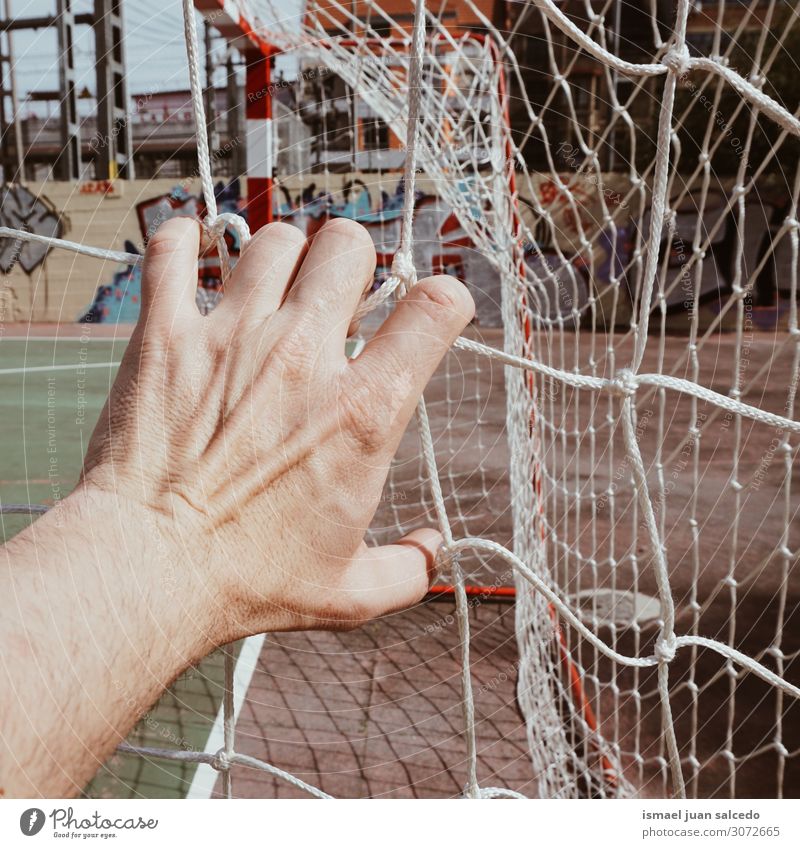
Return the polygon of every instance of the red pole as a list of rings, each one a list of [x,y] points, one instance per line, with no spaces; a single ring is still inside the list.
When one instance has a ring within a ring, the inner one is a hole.
[[[246,84],[245,88],[246,106],[247,199],[248,225],[253,233],[274,219],[272,203],[275,153],[272,118],[272,102],[271,69],[272,53],[266,54],[253,50],[246,53]]]

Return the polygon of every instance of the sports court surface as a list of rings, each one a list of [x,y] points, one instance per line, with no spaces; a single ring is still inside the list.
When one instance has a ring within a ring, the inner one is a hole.
[[[237,712],[237,750],[288,771],[334,795],[344,797],[436,797],[461,795],[466,772],[461,706],[459,646],[451,599],[431,598],[413,610],[381,619],[355,632],[278,634],[252,638],[232,648],[238,657],[234,689]],[[0,342],[0,496],[3,503],[52,503],[70,490],[79,472],[81,456],[128,339],[118,328],[63,326],[37,328],[7,326]],[[455,531],[468,530],[508,543],[510,530],[502,368],[483,363],[478,371],[467,354],[453,352],[432,382],[427,395],[438,451],[450,458],[443,468],[443,482],[460,490]],[[680,744],[693,737],[701,768],[699,794],[727,796],[730,776],[724,748],[739,756],[736,793],[745,798],[774,796],[775,754],[769,742],[778,694],[751,674],[731,677],[726,662],[708,650],[694,657],[694,679],[705,686],[698,733],[689,728],[690,653],[675,660],[673,705]],[[496,595],[484,594],[471,599],[473,683],[476,697],[479,774],[484,785],[505,786],[532,796],[537,790],[523,722],[515,697],[517,662],[513,605]],[[780,573],[769,557],[780,522],[781,469],[763,467],[764,439],[753,434],[751,450],[745,438],[738,471],[741,481],[758,479],[758,492],[741,515],[743,537],[750,540],[743,559],[756,564],[742,573],[737,590],[737,646],[752,655],[766,657],[779,600]],[[182,676],[141,721],[129,740],[139,745],[214,753],[221,747],[222,655],[219,651]],[[718,587],[724,584],[731,515],[724,496],[730,472],[726,429],[703,443],[704,483],[699,511],[706,516],[700,600],[710,600],[701,619],[703,635],[724,637],[731,624],[731,607]],[[85,791],[92,797],[208,797],[222,791],[215,771],[208,766],[116,754]],[[664,776],[659,765],[660,714],[653,687],[643,678],[638,686],[643,698],[613,703],[604,689],[594,693],[599,721],[616,723],[623,748],[640,714],[637,744],[647,764],[628,773],[642,795],[659,794]],[[400,448],[393,486],[380,505],[372,531],[426,520],[418,510],[421,482],[412,432]],[[301,794],[294,787],[261,771],[235,767],[236,796],[289,797]],[[800,599],[800,580],[789,575],[783,650],[790,657],[800,650],[800,631],[795,610]],[[768,409],[780,404],[787,377],[778,356],[766,381],[751,389],[751,400]],[[688,493],[678,489],[664,506],[672,551],[688,544],[681,531],[681,516]],[[723,386],[730,377],[732,336],[720,335],[714,341],[718,355],[703,383]],[[453,404],[466,408],[481,397],[481,445],[451,417]],[[692,591],[692,570],[677,557],[671,578],[680,616]],[[508,574],[485,561],[473,564],[471,583],[489,587],[509,584]],[[800,747],[799,709],[783,704],[784,743],[791,752]],[[750,353],[753,372],[784,339],[765,334],[754,341]],[[783,788],[787,795],[800,796],[800,761],[788,758]],[[736,688],[735,740],[724,739],[731,684]],[[29,520],[22,516],[2,516],[6,539]],[[670,414],[678,432],[685,432],[685,410],[679,401]],[[641,436],[644,453],[658,436],[645,430]],[[667,337],[668,349],[682,350],[686,340]],[[797,662],[787,664],[787,679],[798,682]],[[488,343],[501,343],[496,330],[481,334]],[[640,590],[656,592],[645,573]],[[630,634],[618,633],[618,644],[624,650]],[[623,672],[617,683],[626,692]]]

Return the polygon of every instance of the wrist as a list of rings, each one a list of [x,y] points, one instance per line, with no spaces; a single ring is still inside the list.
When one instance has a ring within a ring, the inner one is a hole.
[[[218,645],[221,637],[212,614],[214,593],[206,578],[205,555],[197,541],[197,534],[185,533],[179,538],[178,523],[140,503],[112,493],[83,480],[72,493],[32,526],[37,547],[40,543],[35,530],[40,521],[50,523],[62,539],[60,549],[68,561],[66,570],[77,587],[92,585],[115,611],[121,628],[142,629],[153,638],[171,646],[177,661],[194,662]],[[39,563],[45,560],[37,550]]]
[[[179,497],[163,498],[155,505],[117,493],[105,474],[85,478],[62,505],[74,514],[81,523],[109,528],[104,544],[117,569],[133,569],[141,575],[137,589],[140,595],[146,585],[153,598],[153,607],[162,609],[163,616],[191,626],[196,639],[191,646],[201,657],[218,646],[256,632],[287,629],[293,620],[291,610],[283,609],[279,601],[281,586],[264,591],[268,563],[255,563],[239,549],[245,537],[255,545],[250,529],[215,526],[208,517]],[[256,596],[250,580],[255,581],[254,568],[259,572],[259,592]]]
[[[0,569],[0,592],[6,601],[0,623],[3,644],[7,649],[6,673],[13,683],[13,716],[4,715],[4,728],[23,727],[10,735],[17,760],[39,764],[35,786],[21,771],[16,777],[19,794],[59,794],[80,789],[96,767],[128,733],[135,722],[185,668],[209,652],[216,644],[206,606],[190,575],[174,572],[174,580],[164,579],[170,556],[169,547],[159,554],[160,529],[150,526],[147,514],[122,501],[83,485],[7,543]],[[93,757],[64,762],[57,757],[63,746],[93,753]],[[36,733],[31,734],[21,717],[34,717]],[[63,722],[65,703],[80,704]],[[55,747],[42,743],[48,739],[59,741]]]

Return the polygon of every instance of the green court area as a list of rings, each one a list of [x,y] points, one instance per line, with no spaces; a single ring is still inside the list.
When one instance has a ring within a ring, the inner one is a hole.
[[[50,505],[70,492],[79,474],[83,452],[117,369],[113,363],[119,363],[128,339],[54,338],[21,338],[5,336],[0,341],[0,495],[2,505],[28,503]],[[3,537],[8,538],[26,524],[26,518],[3,516]]]
[[[222,651],[217,651],[183,674],[139,722],[126,741],[132,745],[190,752],[206,751],[222,703],[224,672]],[[107,798],[184,798],[189,794],[197,769],[195,764],[117,752],[99,771],[85,791],[86,797]]]
[[[21,338],[6,336],[0,338],[0,505],[29,504],[50,505],[70,492],[78,477],[85,448],[117,370],[128,339],[90,338]],[[131,744],[188,751],[204,751],[222,700],[223,657],[219,651],[185,673],[141,720],[129,738]],[[148,760],[128,754],[116,754],[101,770],[85,791],[91,797],[127,798],[132,797],[185,797],[197,766],[163,760]],[[22,515],[1,515],[3,541],[11,537],[29,523],[30,518]]]

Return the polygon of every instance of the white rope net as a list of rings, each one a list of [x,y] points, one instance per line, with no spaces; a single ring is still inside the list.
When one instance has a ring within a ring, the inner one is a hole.
[[[472,253],[495,275],[502,319],[502,343],[488,345],[471,329],[435,377],[393,468],[371,538],[382,542],[426,519],[436,521],[447,541],[441,558],[454,588],[461,650],[467,797],[515,796],[510,790],[487,788],[480,781],[470,669],[467,581],[515,582],[519,656],[517,697],[526,725],[537,792],[547,798],[730,794],[748,767],[767,777],[770,795],[798,792],[785,778],[800,749],[788,717],[797,710],[797,496],[793,485],[799,428],[795,409],[800,346],[797,312],[798,224],[797,113],[769,81],[796,29],[797,8],[776,0],[746,4],[708,3],[703,50],[688,48],[689,0],[670,7],[653,1],[637,11],[637,43],[623,37],[628,6],[608,0],[563,3],[541,0],[514,4],[510,31],[496,28],[479,4],[309,3],[302,17],[269,0],[226,2],[226,14],[240,14],[264,41],[308,64],[332,69],[360,104],[406,141],[402,227],[391,275],[363,306],[362,315],[414,285],[431,234],[415,230],[415,178],[426,183],[455,214]],[[218,755],[124,747],[139,754],[213,764],[231,795],[231,767],[239,763],[273,773],[318,796],[326,794],[267,764],[236,752],[233,699],[226,698],[225,743]],[[503,367],[507,447],[484,424],[491,368]],[[197,144],[212,234],[235,225],[246,249],[249,232],[237,216],[216,216],[204,130]],[[782,329],[754,335],[754,299],[771,271]],[[191,78],[198,126],[204,129],[193,7],[185,0]],[[749,220],[767,215],[762,187],[767,182],[784,200],[772,204],[768,243],[751,244]],[[453,35],[453,5],[470,10],[481,31]],[[119,260],[118,253],[62,243],[61,247]],[[538,89],[530,83],[531,55],[538,64]],[[226,658],[226,687],[232,687],[233,659]],[[503,463],[503,487],[494,485],[497,463]],[[30,233],[3,230],[0,235],[33,239]]]

